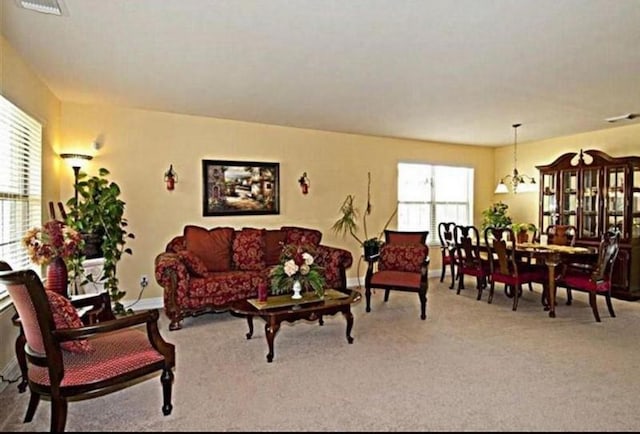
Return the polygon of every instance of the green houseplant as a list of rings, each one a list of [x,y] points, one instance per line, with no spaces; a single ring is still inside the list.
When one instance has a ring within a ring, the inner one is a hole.
[[[357,223],[360,216],[360,210],[354,205],[355,196],[350,194],[344,200],[340,208],[341,217],[333,224],[332,228],[333,232],[342,236],[351,235],[364,250],[365,259],[378,253],[382,243],[382,236],[397,212],[397,206],[378,235],[374,237],[369,237],[367,225],[367,217],[371,212],[372,206],[370,202],[370,182],[371,184],[370,174],[368,174],[368,189],[366,209],[362,216],[362,226],[364,235],[363,239],[357,235],[359,228]]]
[[[528,232],[533,232],[537,231],[536,225],[532,223],[511,223],[510,226],[516,237],[519,242],[527,242],[529,239]]]
[[[116,267],[123,254],[132,254],[132,250],[126,246],[127,241],[136,237],[127,230],[128,222],[124,216],[125,202],[120,199],[121,189],[116,183],[107,179],[110,172],[104,168],[100,168],[97,176],[88,177],[85,173],[79,173],[77,183],[75,187],[78,199],[72,198],[67,201],[70,212],[67,217],[67,224],[88,237],[97,237],[100,241],[99,245],[104,261],[103,272],[97,282],[103,282],[112,299],[114,313],[124,313],[124,308],[120,301],[126,293],[119,289]],[[73,262],[72,269],[74,276],[83,276],[82,261],[87,257],[83,251]],[[93,280],[89,277],[84,280]]]
[[[508,205],[500,201],[495,203],[494,203],[488,208],[482,211],[483,220],[482,221],[481,228],[484,232],[484,229],[490,226],[499,227],[506,227],[512,224],[511,216],[508,216]]]

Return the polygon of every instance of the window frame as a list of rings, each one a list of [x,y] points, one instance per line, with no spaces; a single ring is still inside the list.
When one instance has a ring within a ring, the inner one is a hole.
[[[475,168],[468,166],[437,164],[419,161],[399,161],[397,164],[397,180],[398,230],[429,230],[428,243],[429,247],[439,245],[437,230],[438,223],[441,221],[453,221],[449,218],[438,217],[438,207],[447,206],[464,206],[466,209],[467,221],[458,220],[455,224],[473,225],[474,217],[474,211]],[[437,201],[436,197],[437,187],[439,182],[436,177],[436,173],[437,169],[464,169],[467,173],[467,189],[465,201]],[[405,196],[401,190],[402,165],[408,165],[423,166],[425,173],[429,176],[426,188],[429,190],[426,192],[427,197],[423,200],[401,200]],[[403,205],[414,205],[425,206],[429,208],[429,227],[416,228],[415,226],[407,227],[403,225],[402,211]]]
[[[0,168],[5,175],[0,181],[0,259],[7,262],[13,269],[32,269],[39,274],[42,272],[41,267],[32,262],[22,244],[22,238],[29,228],[42,226],[42,125],[2,95],[0,95],[0,153],[2,157]],[[12,303],[5,288],[0,288],[0,312]]]

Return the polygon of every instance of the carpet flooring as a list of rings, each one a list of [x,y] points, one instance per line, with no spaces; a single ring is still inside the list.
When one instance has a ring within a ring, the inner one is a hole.
[[[574,305],[565,307],[565,290],[558,291],[557,317],[551,320],[540,304],[540,287],[524,291],[516,313],[499,285],[492,305],[476,300],[471,279],[460,296],[432,278],[428,295],[427,321],[420,321],[418,295],[393,291],[385,304],[382,290],[373,294],[372,311],[366,314],[364,300],[353,306],[355,343],[349,345],[345,338],[345,321],[341,315],[326,317],[324,326],[305,321],[283,324],[275,340],[275,360],[267,364],[263,322],[257,319],[253,340],[245,340],[246,320],[226,314],[210,314],[184,320],[183,330],[168,332],[168,320],[162,316],[161,331],[165,338],[176,345],[176,364],[172,414],[164,417],[161,412],[161,388],[158,376],[112,394],[69,404],[67,431],[561,431],[640,431],[640,412],[634,407],[640,396],[640,303],[614,300],[617,318],[609,317],[603,298],[598,298],[602,322],[596,324],[585,294],[574,292]],[[32,423],[22,424],[29,393],[19,394],[13,383],[0,394],[0,430],[5,431],[48,431],[51,403],[42,400]]]

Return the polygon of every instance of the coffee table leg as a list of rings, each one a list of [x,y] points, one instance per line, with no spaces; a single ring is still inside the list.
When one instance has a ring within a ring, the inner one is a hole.
[[[265,335],[267,340],[269,351],[267,355],[267,360],[270,364],[272,362],[275,354],[274,351],[274,340],[277,333],[280,327],[280,323],[276,321],[271,323],[267,322],[265,325]]]
[[[344,311],[343,314],[346,319],[347,323],[346,333],[346,337],[349,344],[352,344],[354,339],[350,335],[353,325],[353,315],[350,310],[349,308],[348,310]]]
[[[246,335],[246,339],[251,339],[251,338],[253,334],[253,316],[249,315],[247,316],[247,320],[249,331]]]

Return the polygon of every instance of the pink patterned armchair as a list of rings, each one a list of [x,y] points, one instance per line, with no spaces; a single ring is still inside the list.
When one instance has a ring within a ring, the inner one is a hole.
[[[30,397],[24,423],[31,422],[42,397],[51,402],[50,432],[61,432],[65,430],[69,402],[101,396],[139,383],[159,373],[162,390],[162,413],[166,416],[172,412],[173,405],[171,401],[175,366],[175,347],[163,339],[158,330],[159,312],[155,309],[85,326],[71,302],[57,293],[45,290],[39,277],[33,270],[11,271],[0,271],[0,286],[6,288],[17,312],[25,336],[16,343],[23,345],[23,349],[16,348],[24,357],[28,367],[21,367],[23,374],[27,375]]]
[[[381,248],[379,255],[373,257],[368,260],[368,268],[365,280],[366,313],[370,311],[371,288],[385,289],[384,302],[388,302],[390,290],[413,292],[417,293],[420,301],[421,313],[421,319],[426,320],[426,314],[428,282],[429,249],[425,242],[429,232],[404,232],[385,230],[385,243]],[[374,269],[377,262],[377,271]]]
[[[268,285],[270,269],[278,263],[282,247],[287,244],[312,244],[319,255],[314,259],[323,269],[327,287],[339,289],[346,288],[346,269],[352,265],[353,258],[349,251],[320,244],[322,233],[314,229],[286,226],[276,229],[267,229],[218,227],[211,229],[187,225],[182,234],[173,238],[155,260],[155,278],[164,289],[164,310],[170,321],[169,330],[176,330],[182,328],[182,320],[188,316],[195,316],[208,312],[226,312],[230,302],[257,296],[257,288],[262,284]]]

